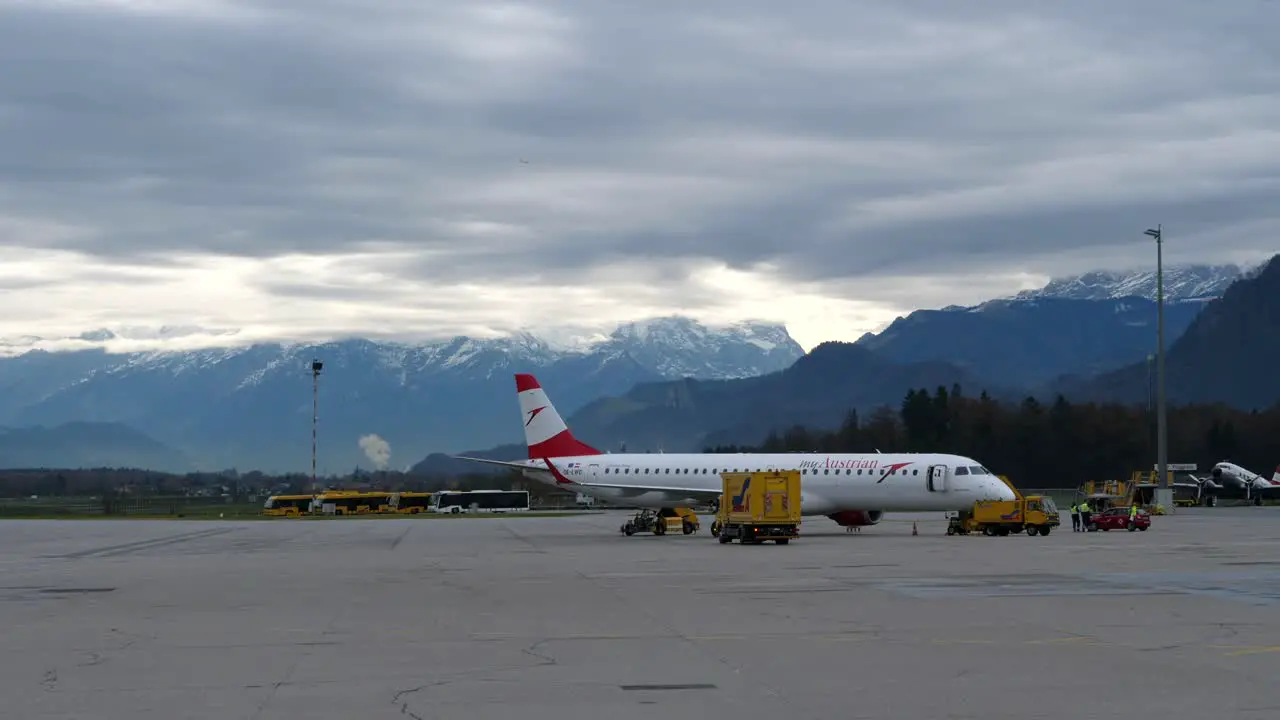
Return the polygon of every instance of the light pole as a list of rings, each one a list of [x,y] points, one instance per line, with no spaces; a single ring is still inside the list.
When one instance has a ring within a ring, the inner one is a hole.
[[[1147,356],[1147,381],[1146,430],[1152,434],[1147,437],[1148,442],[1152,440],[1156,434],[1156,388],[1154,366],[1155,368],[1155,354],[1150,352]]]
[[[1156,378],[1157,390],[1157,467],[1158,479],[1156,503],[1163,506],[1166,512],[1172,513],[1174,509],[1168,475],[1165,364],[1164,318],[1163,270],[1162,263],[1162,225],[1158,224],[1156,229],[1148,229],[1143,233],[1155,239],[1157,247],[1157,345]]]
[[[311,364],[311,370],[313,377],[313,395],[312,452],[311,456],[312,464],[312,493],[316,492],[318,486],[317,479],[316,464],[318,409],[318,379],[323,367],[323,363],[318,360],[313,360]]]

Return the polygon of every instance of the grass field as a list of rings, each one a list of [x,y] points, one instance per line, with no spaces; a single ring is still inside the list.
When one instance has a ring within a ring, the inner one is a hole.
[[[127,520],[159,519],[224,520],[252,520],[290,522],[306,522],[366,519],[370,520],[409,517],[440,520],[449,519],[474,519],[528,515],[541,517],[578,515],[583,511],[561,510],[533,510],[522,513],[504,514],[481,513],[452,515],[424,513],[410,516],[389,513],[342,516],[305,516],[298,518],[263,516],[261,502],[247,503],[212,502],[201,498],[149,498],[118,503],[109,514],[100,498],[39,498],[35,499],[0,499],[0,519]]]

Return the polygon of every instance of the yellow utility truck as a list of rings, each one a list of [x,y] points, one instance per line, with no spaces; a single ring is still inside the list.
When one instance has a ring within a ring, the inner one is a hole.
[[[949,523],[946,534],[951,535],[959,534],[964,535],[979,531],[988,536],[1006,536],[1012,533],[1024,532],[1029,536],[1048,535],[1053,527],[1060,525],[1059,512],[1052,497],[1039,495],[1025,496],[1006,478],[1000,477],[1013,491],[1017,499],[1009,501],[978,501],[970,511],[952,511],[948,513]]]
[[[743,544],[759,544],[769,539],[780,545],[786,544],[793,538],[798,537],[801,520],[801,476],[798,470],[760,472],[722,473],[723,488],[716,519],[711,531],[723,545],[736,539]]]

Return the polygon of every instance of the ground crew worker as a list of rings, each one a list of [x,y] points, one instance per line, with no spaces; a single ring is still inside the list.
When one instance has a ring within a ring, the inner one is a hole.
[[[1079,510],[1080,511],[1082,531],[1087,531],[1091,516],[1091,510],[1086,500],[1080,504]]]
[[[1136,519],[1138,512],[1138,506],[1135,502],[1130,508],[1129,516],[1129,520],[1131,525],[1136,525]]]
[[[1080,515],[1078,504],[1073,504],[1070,508],[1070,512],[1073,532],[1077,532],[1081,531]]]

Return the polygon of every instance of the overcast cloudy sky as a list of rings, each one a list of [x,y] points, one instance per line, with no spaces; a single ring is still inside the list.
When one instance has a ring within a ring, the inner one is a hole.
[[[242,329],[242,336],[491,334],[511,327],[590,326],[677,312],[715,323],[752,317],[785,321],[806,348],[823,339],[852,339],[913,308],[975,302],[1040,284],[1051,274],[1151,265],[1155,254],[1142,229],[1165,223],[1168,261],[1252,262],[1280,249],[1280,3],[1267,0],[1082,0],[1050,4],[1004,0],[768,1],[571,0],[522,4],[412,0],[0,0],[0,335],[60,335],[103,326],[176,324]]]

